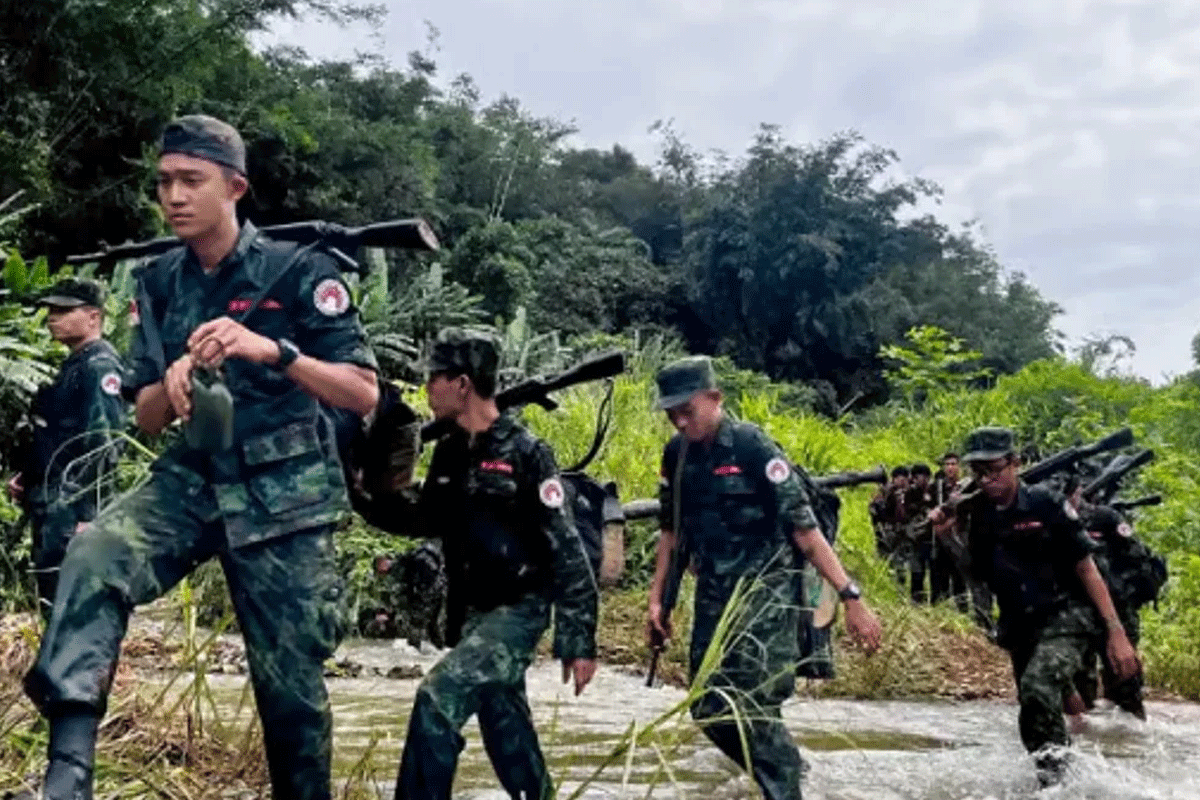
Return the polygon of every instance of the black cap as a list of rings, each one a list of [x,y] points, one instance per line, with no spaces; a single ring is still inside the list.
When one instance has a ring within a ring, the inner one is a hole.
[[[242,175],[246,175],[246,149],[242,138],[236,129],[224,121],[205,115],[189,115],[175,119],[167,125],[162,134],[161,151],[163,155],[177,153],[205,159],[234,170]]]
[[[704,356],[695,356],[678,360],[660,369],[656,377],[658,392],[657,409],[669,409],[687,402],[698,392],[716,389],[716,380],[710,358]]]
[[[1015,450],[1013,433],[1010,429],[1001,427],[983,427],[973,431],[968,435],[963,448],[965,454],[961,460],[968,462],[993,461],[1014,454]]]
[[[39,299],[39,304],[57,307],[70,308],[82,306],[90,306],[98,308],[103,308],[107,293],[106,289],[103,284],[93,280],[80,278],[68,278],[60,281],[50,288]]]
[[[488,398],[494,392],[499,365],[499,348],[495,337],[485,332],[458,328],[448,328],[440,333],[424,363],[425,370],[430,373],[446,372],[469,377],[480,395]]]

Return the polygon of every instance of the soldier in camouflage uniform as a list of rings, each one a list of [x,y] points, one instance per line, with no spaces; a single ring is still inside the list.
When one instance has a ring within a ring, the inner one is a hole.
[[[485,747],[503,787],[514,799],[541,800],[553,792],[526,699],[525,676],[554,608],[554,657],[562,659],[564,682],[573,676],[577,696],[594,675],[598,590],[585,550],[564,505],[566,497],[551,448],[510,417],[499,412],[494,399],[498,364],[498,346],[486,335],[453,329],[442,332],[428,360],[426,389],[433,416],[455,424],[436,446],[419,499],[417,519],[420,532],[442,537],[448,577],[447,640],[453,649],[425,676],[416,693],[395,790],[396,800],[448,800],[463,739],[459,731],[471,715],[477,714]]]
[[[147,483],[117,500],[67,549],[51,619],[25,690],[50,721],[49,763],[43,794],[51,800],[90,798],[96,730],[105,705],[131,608],[163,595],[200,563],[217,556],[222,564],[244,638],[275,800],[325,800],[331,796],[331,717],[321,669],[344,632],[343,583],[336,567],[333,526],[348,510],[344,480],[331,427],[319,403],[368,414],[378,399],[375,365],[348,291],[333,260],[317,251],[268,241],[249,222],[238,227],[234,205],[246,190],[244,145],[233,127],[209,117],[182,117],[165,128],[158,168],[158,196],[169,223],[185,245],[159,257],[139,274],[138,326],[130,354],[131,372],[123,390],[135,402],[138,426],[151,435],[163,432],[174,419],[183,420],[183,436],[174,430]],[[233,409],[205,401],[193,380],[201,370],[222,371]],[[232,429],[232,448],[220,434],[228,421]]]
[[[908,565],[910,598],[914,604],[925,604],[932,597],[926,590],[926,575],[933,584],[931,568],[934,556],[932,527],[927,518],[934,505],[930,467],[924,463],[916,463],[910,469],[911,480],[905,493],[903,505],[905,520],[902,536],[908,541]]]
[[[696,567],[697,582],[689,663],[690,677],[704,681],[703,692],[690,711],[708,738],[731,759],[752,773],[768,800],[798,800],[803,767],[799,751],[780,718],[780,704],[792,694],[798,653],[798,572],[793,548],[797,548],[836,588],[845,604],[847,627],[873,651],[880,642],[880,626],[819,529],[800,480],[779,448],[757,426],[732,421],[724,413],[709,359],[696,356],[671,364],[658,373],[659,405],[679,432],[665,447],[660,480],[661,526],[655,573],[649,592],[648,635],[670,637],[670,626],[661,604],[672,552],[680,542]],[[719,662],[710,674],[699,674],[709,646],[716,646]],[[731,613],[729,635],[713,645],[720,619]],[[740,607],[726,608],[739,585],[746,591]]]
[[[1061,710],[1093,636],[1097,635],[1097,610],[1107,631],[1107,652],[1120,676],[1132,675],[1138,668],[1137,656],[1128,639],[1091,553],[1094,549],[1075,512],[1062,496],[1040,486],[1021,484],[1011,431],[1003,428],[981,428],[969,434],[963,459],[968,463],[981,490],[974,497],[959,504],[959,510],[969,510],[968,548],[972,575],[986,582],[996,595],[1000,612],[997,641],[1011,656],[1020,703],[1019,728],[1023,744],[1035,757],[1040,781],[1044,786],[1061,780],[1066,760],[1060,748],[1070,743]],[[931,515],[935,524],[944,521],[940,508]]]
[[[46,322],[52,336],[71,350],[54,381],[38,390],[31,409],[32,445],[28,463],[8,483],[9,498],[22,502],[30,517],[33,534],[33,558],[41,613],[48,619],[57,586],[58,570],[71,537],[95,517],[103,484],[117,464],[119,433],[126,425],[126,410],[121,396],[124,368],[113,346],[102,337],[106,289],[96,281],[71,278],[59,282],[39,301],[48,308]]]

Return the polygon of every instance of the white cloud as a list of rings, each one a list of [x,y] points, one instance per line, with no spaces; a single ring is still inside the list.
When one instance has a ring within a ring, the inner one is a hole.
[[[468,71],[487,95],[512,94],[535,113],[577,122],[580,142],[606,147],[618,141],[652,161],[656,142],[644,130],[654,120],[668,118],[696,148],[741,152],[760,122],[780,122],[791,139],[807,142],[850,127],[900,154],[905,172],[935,179],[947,190],[939,213],[950,222],[978,218],[1005,266],[1020,270],[1068,311],[1060,326],[1075,338],[1098,330],[1131,334],[1139,346],[1134,367],[1149,378],[1190,368],[1189,338],[1200,326],[1200,276],[1194,266],[1200,230],[1200,4],[1188,0],[930,0],[904,7],[885,0],[464,0],[390,0],[392,13],[382,34],[386,55],[401,64],[403,51],[422,47],[426,17],[443,33],[437,60],[446,76]],[[307,46],[317,55],[347,55],[373,45],[361,29],[338,37],[304,23],[279,26],[280,38]]]

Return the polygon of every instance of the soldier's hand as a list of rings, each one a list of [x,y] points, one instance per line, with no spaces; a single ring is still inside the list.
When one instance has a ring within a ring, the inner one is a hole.
[[[573,675],[574,678],[574,695],[579,696],[593,677],[596,669],[596,663],[594,659],[576,658],[578,659],[563,659],[563,684],[568,683]]]
[[[168,367],[163,382],[169,401],[177,417],[185,421],[189,419],[191,408],[191,375],[194,364],[191,356],[185,353]]]
[[[16,473],[7,483],[7,493],[9,498],[14,502],[19,502],[23,496],[24,490],[22,479],[22,473]]]
[[[279,358],[279,349],[275,341],[252,331],[233,319],[224,316],[204,323],[195,329],[188,339],[187,346],[198,364],[210,367],[217,367],[227,358],[238,358],[255,363],[273,363]]]
[[[1141,669],[1141,664],[1136,652],[1123,630],[1119,628],[1110,632],[1107,641],[1107,655],[1114,672],[1119,679],[1126,680],[1138,674]]]
[[[851,635],[859,641],[868,653],[873,653],[880,647],[882,636],[882,629],[878,620],[866,605],[858,600],[850,600],[845,603],[845,616],[847,628]]]
[[[649,608],[646,627],[648,645],[652,648],[663,644],[671,638],[672,628],[669,618],[664,619],[661,602],[651,601]]]

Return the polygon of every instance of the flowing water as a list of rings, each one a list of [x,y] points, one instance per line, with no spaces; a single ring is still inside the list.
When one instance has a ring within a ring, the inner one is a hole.
[[[1036,797],[1040,800],[1200,800],[1200,704],[1148,703],[1148,723],[1112,710],[1090,714],[1084,731],[1074,739],[1070,775],[1063,785],[1038,792],[1032,765],[1018,740],[1015,703],[984,701],[956,702],[931,701],[899,702],[796,699],[784,706],[784,716],[811,768],[804,783],[805,800],[1011,800]],[[528,674],[528,694],[550,768],[563,799],[579,788],[585,800],[616,798],[705,798],[717,800],[759,796],[751,783],[702,737],[686,717],[675,717],[660,727],[649,740],[590,779],[616,745],[627,738],[631,723],[648,724],[685,700],[684,691],[671,687],[644,688],[642,677],[604,665],[581,697],[561,683],[561,667],[555,662],[537,663]],[[336,770],[342,775],[364,767],[378,780],[382,795],[389,798],[417,679],[359,677],[328,679],[334,712]],[[460,763],[455,796],[464,800],[504,800],[480,742],[473,720],[464,731],[467,741]],[[337,655],[365,666],[365,672],[402,667],[427,669],[438,655],[397,643],[355,641],[345,644]],[[234,675],[208,676],[224,718],[247,717],[253,711],[240,705],[246,678]]]

